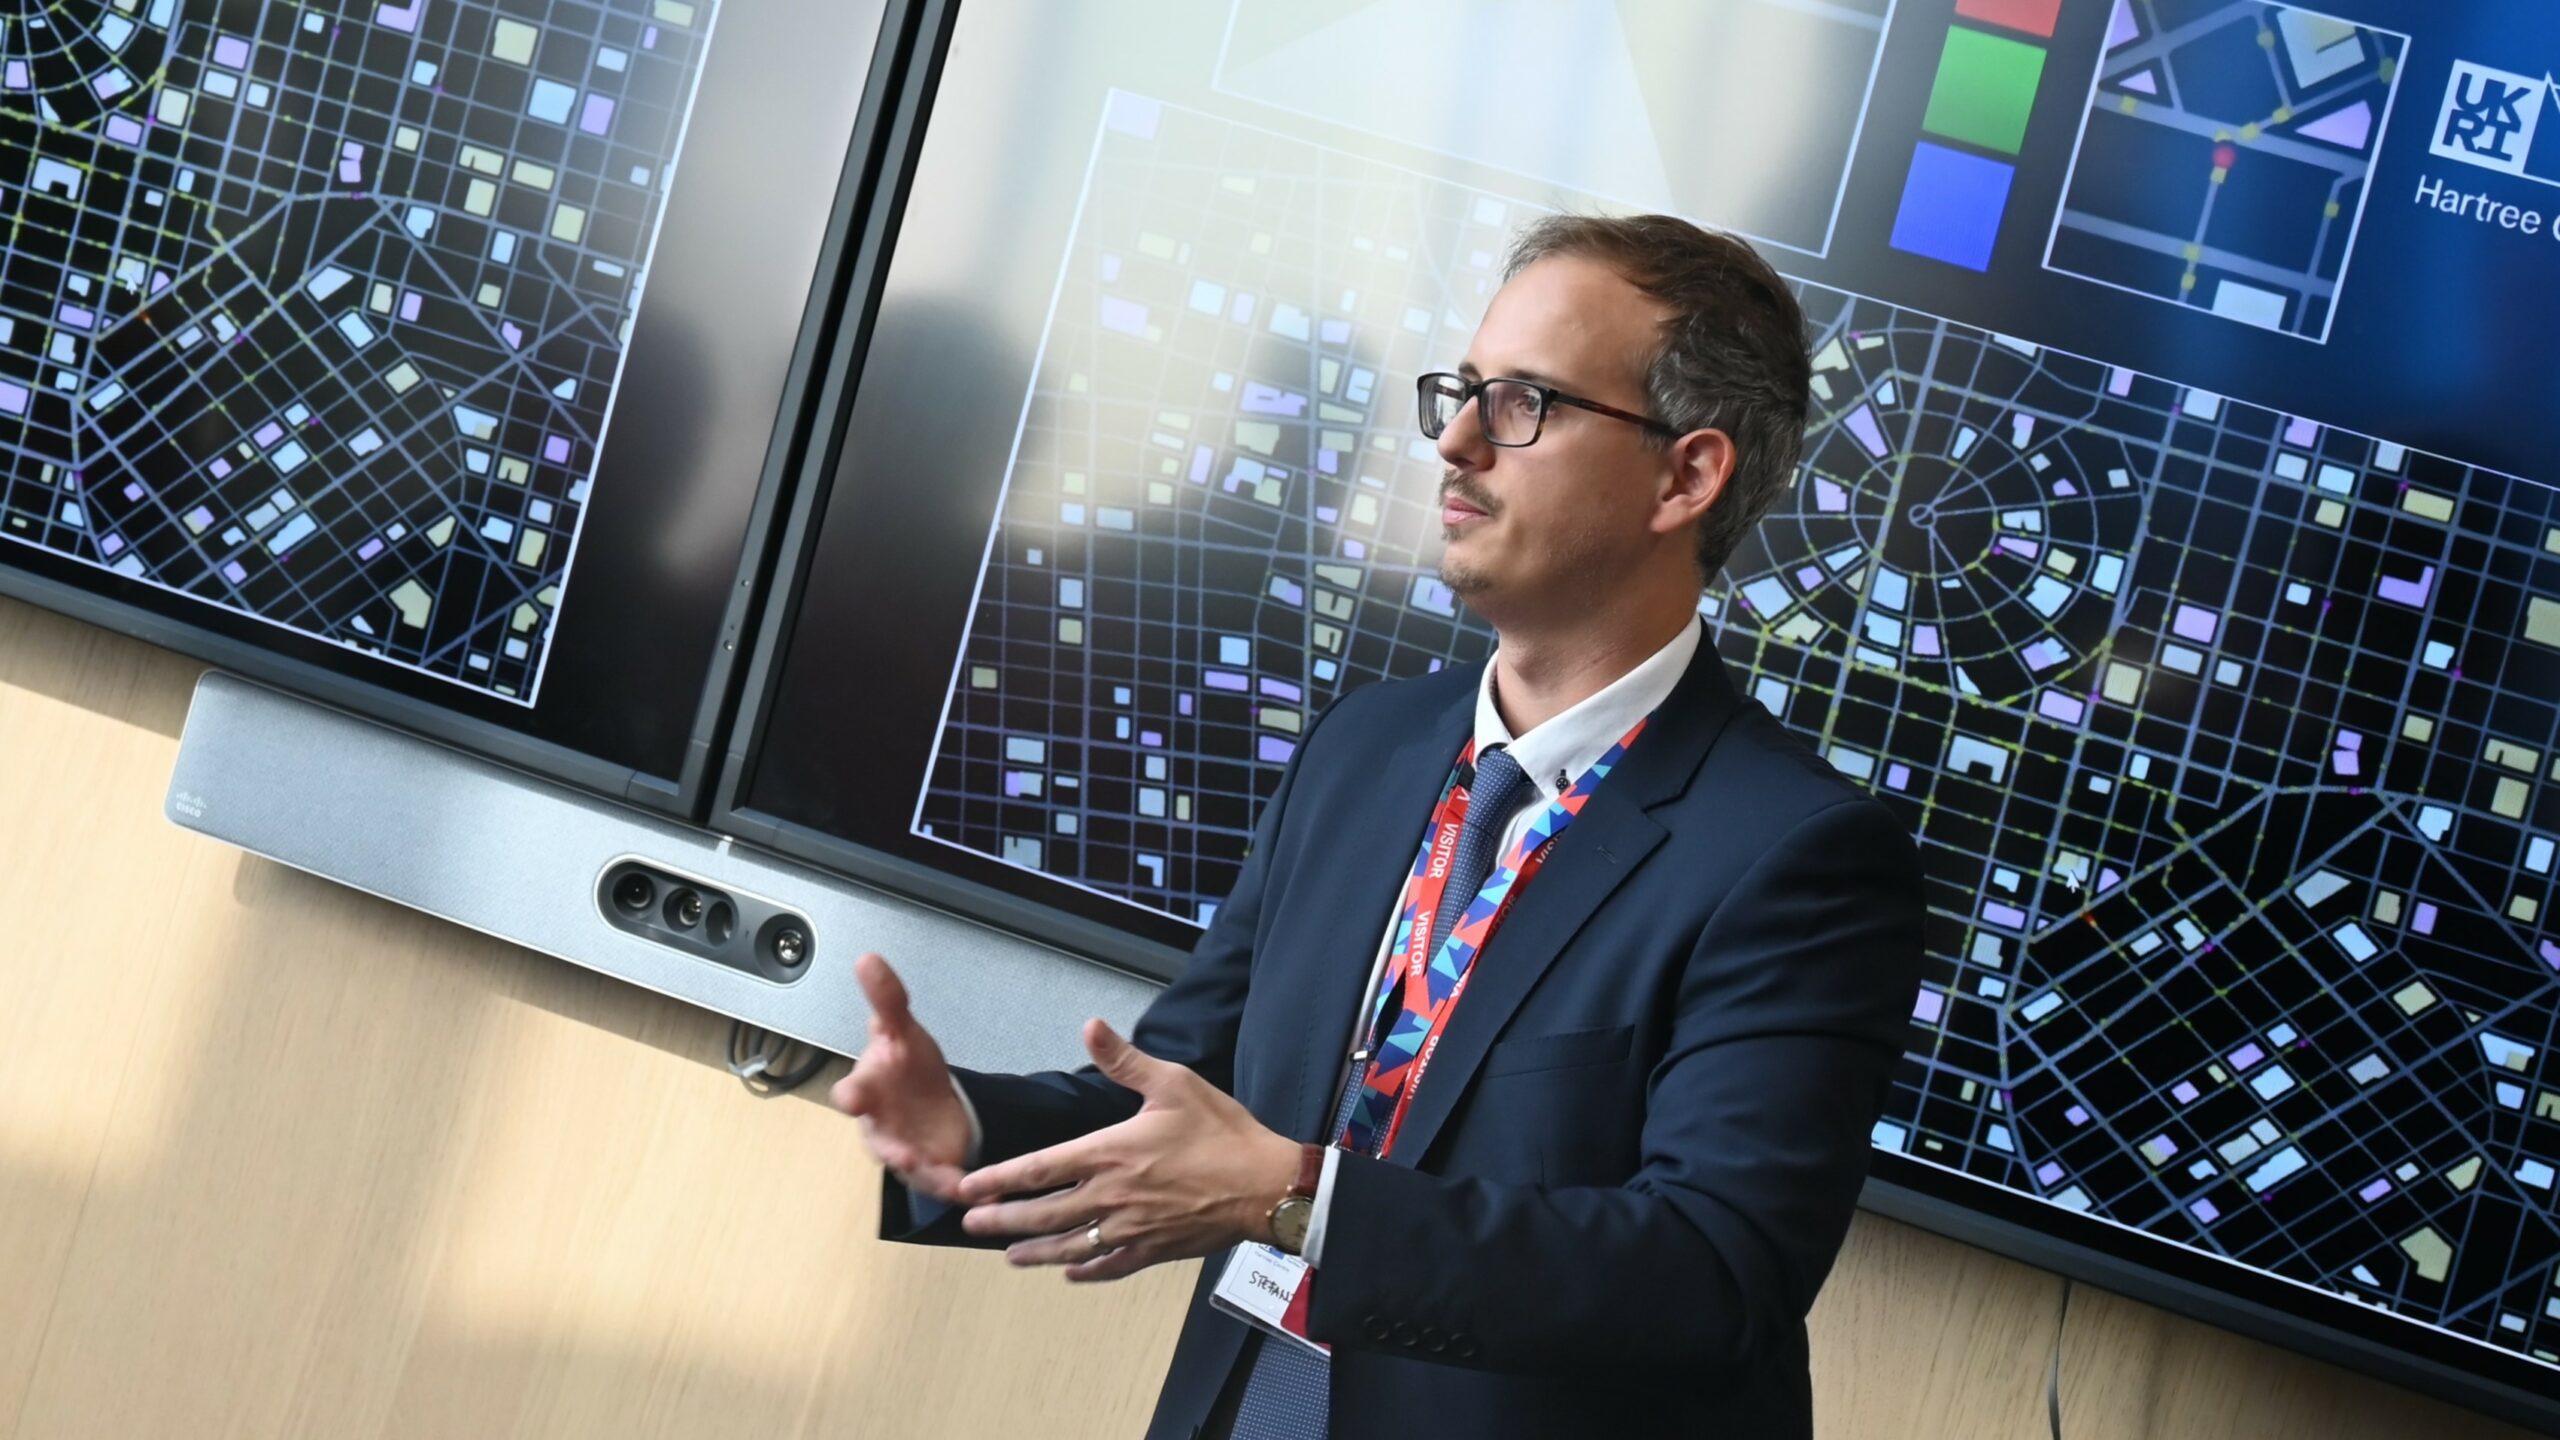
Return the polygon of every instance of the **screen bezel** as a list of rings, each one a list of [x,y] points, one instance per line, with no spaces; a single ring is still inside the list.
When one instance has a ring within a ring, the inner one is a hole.
[[[2537,1362],[2323,1291],[1893,1151],[1877,1149],[1859,1204],[1866,1210],[2146,1304],[2507,1421],[2560,1435],[2560,1398],[2535,1388],[2548,1372]],[[860,845],[745,805],[820,526],[828,507],[864,363],[961,0],[923,0],[914,58],[885,127],[885,169],[847,272],[848,309],[835,337],[818,402],[827,433],[816,436],[780,534],[768,595],[741,686],[740,705],[712,793],[711,825],[720,833],[1121,971],[1159,981],[1172,979],[1188,952],[874,847]]]
[[[858,845],[743,804],[783,667],[779,660],[797,620],[811,555],[842,455],[858,380],[876,322],[926,129],[957,19],[957,0],[921,0],[912,58],[893,110],[881,118],[884,165],[845,279],[846,307],[817,397],[817,413],[828,417],[822,436],[813,429],[801,483],[793,489],[742,685],[739,706],[711,799],[710,826],[721,832],[952,913],[976,919],[1149,980],[1170,981],[1188,954],[1183,948],[1147,941],[1100,922],[1058,910],[872,847]]]
[[[785,495],[804,464],[813,397],[812,379],[831,348],[842,312],[844,263],[878,170],[881,119],[898,95],[916,27],[917,0],[887,0],[790,355],[739,552],[677,774],[649,773],[428,701],[147,606],[0,560],[0,594],[206,662],[210,665],[526,772],[675,818],[698,822],[709,801],[720,735],[732,713],[743,676],[741,642],[756,623]]]

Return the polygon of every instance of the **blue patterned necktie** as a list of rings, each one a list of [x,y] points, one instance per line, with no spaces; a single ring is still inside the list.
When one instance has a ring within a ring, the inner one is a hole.
[[[1475,762],[1465,821],[1454,849],[1450,874],[1431,931],[1430,953],[1434,953],[1480,890],[1500,857],[1500,838],[1530,779],[1506,748],[1496,747],[1479,754]]]
[[[1296,1344],[1258,1333],[1258,1344],[1232,1432],[1232,1440],[1322,1440],[1329,1428],[1329,1365],[1324,1357]],[[1497,747],[1478,755],[1463,825],[1455,847],[1446,888],[1432,924],[1431,948],[1434,952],[1482,887],[1500,856],[1500,837],[1530,780],[1506,749]],[[1327,1139],[1338,1142],[1351,1117],[1365,1077],[1366,1063],[1354,1060],[1340,1094]]]

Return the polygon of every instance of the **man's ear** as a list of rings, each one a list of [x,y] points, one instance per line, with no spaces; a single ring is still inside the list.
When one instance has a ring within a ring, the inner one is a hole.
[[[1729,485],[1739,456],[1731,437],[1719,428],[1701,428],[1684,434],[1670,444],[1651,529],[1658,534],[1667,534],[1696,523],[1721,499]]]

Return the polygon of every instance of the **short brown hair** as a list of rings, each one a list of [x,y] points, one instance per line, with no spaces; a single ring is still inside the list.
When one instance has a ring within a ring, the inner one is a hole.
[[[1787,283],[1745,241],[1668,215],[1610,216],[1555,214],[1534,221],[1516,236],[1505,266],[1506,281],[1537,260],[1559,255],[1584,257],[1604,264],[1669,311],[1644,379],[1654,416],[1679,432],[1716,427],[1733,439],[1738,457],[1725,492],[1698,524],[1697,559],[1703,577],[1714,577],[1741,541],[1792,488],[1809,410],[1810,366],[1802,311]]]

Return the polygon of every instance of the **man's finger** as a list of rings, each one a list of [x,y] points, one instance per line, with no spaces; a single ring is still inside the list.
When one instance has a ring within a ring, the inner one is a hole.
[[[1043,1190],[1084,1181],[1100,1167],[1101,1137],[1109,1133],[1107,1129],[970,1172],[961,1182],[961,1199],[973,1204],[998,1199],[1005,1195]]]
[[[878,952],[865,952],[855,959],[856,976],[877,1025],[888,1030],[896,1030],[912,1023],[908,994],[902,981]]]
[[[923,1163],[922,1158],[910,1144],[883,1134],[866,1119],[865,1123],[865,1138],[880,1163],[890,1170],[903,1173]]]
[[[1106,1076],[1124,1087],[1146,1093],[1170,1071],[1183,1068],[1145,1054],[1121,1036],[1105,1021],[1095,1017],[1085,1024],[1083,1036],[1088,1053]]]
[[[909,1189],[919,1191],[947,1204],[956,1202],[957,1185],[963,1174],[957,1165],[925,1161],[911,1170],[899,1172],[899,1178]]]
[[[1045,1235],[1077,1230],[1091,1223],[1102,1208],[1088,1185],[1033,1199],[974,1205],[963,1218],[963,1229],[974,1235]]]
[[[1098,1257],[1070,1265],[1062,1272],[1069,1282],[1097,1282],[1115,1280],[1137,1272],[1157,1262],[1156,1257],[1143,1247],[1131,1246],[1109,1251]]]
[[[1005,1250],[1007,1261],[1018,1266],[1069,1264],[1093,1258],[1095,1253],[1082,1225],[1071,1231],[1018,1242]]]
[[[838,1082],[831,1093],[837,1097],[839,1105],[846,1113],[857,1116],[867,1116],[877,1109],[882,1098],[879,1075],[866,1071],[864,1058],[856,1056],[852,1070]]]

